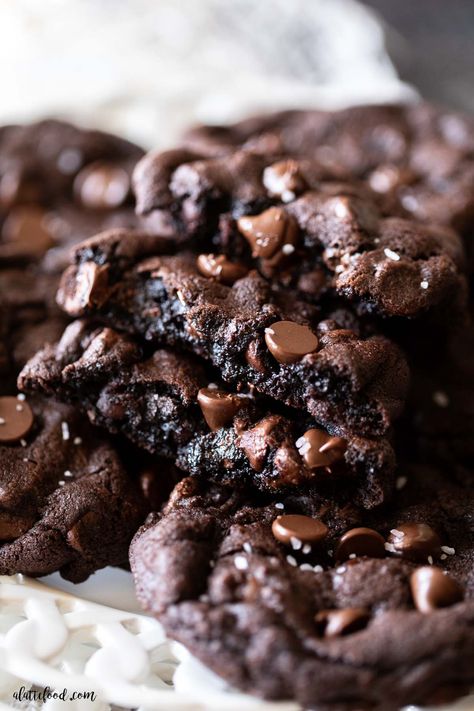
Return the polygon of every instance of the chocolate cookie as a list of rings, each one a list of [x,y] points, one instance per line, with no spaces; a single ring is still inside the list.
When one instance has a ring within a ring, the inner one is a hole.
[[[256,265],[264,276],[282,286],[298,289],[304,297],[317,300],[327,292],[355,303],[362,312],[392,317],[414,318],[430,314],[439,321],[451,323],[465,314],[466,280],[463,272],[465,259],[461,239],[450,229],[424,225],[399,217],[382,215],[367,191],[353,183],[321,182],[326,176],[318,161],[237,151],[223,157],[198,160],[187,152],[173,151],[174,170],[170,172],[170,154],[146,156],[134,171],[138,210],[156,230],[168,231],[202,250],[200,269],[207,276],[224,282],[237,277],[238,272]]]
[[[112,135],[77,128],[67,123],[51,120],[24,126],[7,126],[0,131],[0,298],[4,305],[3,340],[8,355],[1,358],[9,366],[4,368],[8,382],[4,381],[4,389],[14,390],[14,383],[19,370],[32,355],[47,342],[57,340],[69,319],[56,308],[54,296],[58,286],[59,275],[69,261],[68,253],[71,246],[106,227],[136,225],[130,188],[130,177],[133,166],[142,154],[141,149]]]
[[[177,640],[234,687],[270,699],[295,699],[305,708],[351,711],[355,708],[394,711],[407,704],[429,704],[448,690],[461,697],[474,681],[474,638],[471,631],[474,618],[474,557],[472,480],[454,484],[433,470],[414,470],[390,508],[363,514],[340,494],[339,500],[326,500],[308,488],[286,496],[256,497],[195,478],[185,479],[176,489],[162,515],[154,515],[131,542],[131,561],[138,597],[147,610],[158,617],[170,637]]]
[[[57,202],[61,198],[70,202],[76,194],[80,205],[88,209],[106,210],[123,206],[130,196],[130,171],[144,152],[135,145],[116,136],[99,131],[82,129],[68,123],[51,119],[23,126],[8,126],[0,133],[0,204],[4,210],[20,204],[35,204],[46,205]]]
[[[402,354],[394,344],[380,336],[364,338],[352,330],[345,329],[318,308],[300,301],[292,291],[275,292],[269,283],[253,271],[229,287],[199,274],[194,255],[158,256],[139,261],[141,257],[153,249],[158,253],[160,244],[148,235],[112,231],[85,242],[75,252],[75,263],[63,274],[57,302],[72,316],[88,315],[116,328],[137,334],[154,344],[183,347],[212,362],[225,381],[243,387],[251,384],[260,392],[293,407],[306,410],[322,425],[334,426],[338,434],[352,433],[361,436],[380,435],[387,431],[393,418],[400,414],[407,385],[407,368]]]
[[[24,396],[0,396],[0,573],[6,575],[21,573],[37,576],[59,571],[66,579],[79,583],[100,567],[127,563],[128,543],[145,516],[148,507],[138,485],[127,472],[119,455],[111,442],[91,427],[85,418],[79,416],[75,408],[42,399],[25,400]]]
[[[188,133],[184,141],[187,150],[214,156],[226,154],[240,147],[263,154],[284,154],[316,160],[324,171],[363,180],[374,193],[385,211],[405,213],[423,222],[433,222],[452,226],[465,233],[468,250],[474,257],[470,236],[474,214],[473,176],[474,172],[474,123],[471,117],[422,103],[408,106],[361,106],[335,112],[309,111],[288,111],[255,117],[231,126],[199,126]]]
[[[69,326],[58,344],[44,348],[27,364],[18,381],[20,389],[39,392],[74,404],[88,414],[92,422],[106,427],[109,431],[122,434],[149,452],[179,459],[178,464],[184,471],[234,485],[253,484],[262,489],[279,489],[303,485],[313,480],[318,482],[318,489],[327,492],[343,487],[352,489],[355,500],[369,508],[379,504],[392,492],[394,481],[394,453],[387,440],[350,436],[343,438],[334,435],[333,429],[325,430],[308,416],[277,405],[251,393],[236,393],[224,389],[221,383],[209,382],[212,376],[197,358],[162,349],[149,353],[135,341],[109,328],[95,328],[83,321],[76,321]]]

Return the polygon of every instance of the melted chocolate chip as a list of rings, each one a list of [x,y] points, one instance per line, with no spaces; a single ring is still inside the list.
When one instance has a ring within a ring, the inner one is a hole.
[[[340,437],[331,436],[323,430],[316,428],[312,428],[304,433],[302,437],[297,440],[296,445],[305,463],[310,469],[324,467],[329,467],[334,463],[342,459],[346,448],[346,440]]]
[[[203,388],[198,391],[198,402],[208,426],[214,431],[219,429],[232,422],[233,418],[242,407],[245,406],[246,399],[219,389]]]
[[[438,608],[446,607],[456,603],[463,599],[463,592],[459,584],[452,578],[447,575],[439,568],[432,566],[425,566],[417,569],[410,577],[410,584],[413,598],[415,605],[419,611],[425,614],[433,611]]]
[[[126,171],[120,166],[105,162],[98,161],[83,168],[78,174],[74,183],[74,190],[83,206],[92,210],[107,210],[121,206],[127,199],[130,189],[130,180]]]
[[[296,362],[301,359],[304,355],[314,352],[318,346],[318,340],[316,336],[309,327],[290,321],[279,321],[265,329],[265,341],[270,351],[278,362],[287,364]]]
[[[272,524],[272,532],[276,539],[285,544],[290,544],[292,539],[296,539],[302,542],[311,544],[318,543],[325,538],[328,532],[327,526],[321,521],[304,515],[290,514],[276,517]]]
[[[298,162],[292,159],[288,159],[273,164],[265,169],[263,173],[263,183],[270,196],[275,196],[281,198],[283,202],[289,202],[295,199],[296,196],[304,191],[306,187],[306,182],[300,171]]]
[[[14,443],[25,437],[31,429],[34,421],[34,416],[32,411],[27,402],[21,401],[15,397],[5,396],[0,398],[0,442],[5,443]]]
[[[364,556],[372,558],[381,558],[385,557],[385,542],[383,537],[376,531],[372,529],[363,527],[348,530],[341,538],[338,546],[335,555],[337,561],[344,561],[353,556],[359,557]]]
[[[259,215],[253,216],[243,216],[237,220],[238,228],[250,244],[252,251],[252,256],[267,259],[271,258],[285,245],[293,245],[297,243],[298,229],[295,219],[282,208],[272,207]]]
[[[239,279],[245,277],[248,272],[247,268],[242,264],[230,261],[225,255],[205,254],[200,254],[197,259],[197,268],[202,275],[209,278],[213,278],[222,283],[230,286]]]
[[[360,608],[345,608],[347,609],[326,610],[320,611],[315,618],[316,622],[324,628],[324,637],[335,637],[355,632],[364,628],[370,618],[370,614],[366,609]]]
[[[399,525],[391,531],[387,541],[394,549],[392,552],[410,560],[422,562],[427,560],[428,556],[436,556],[440,554],[441,541],[436,532],[429,525],[422,523],[408,522]]]

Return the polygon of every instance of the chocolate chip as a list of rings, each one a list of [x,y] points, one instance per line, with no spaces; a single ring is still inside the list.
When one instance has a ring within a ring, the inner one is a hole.
[[[27,435],[33,425],[34,417],[32,410],[26,401],[21,401],[15,397],[8,396],[0,397],[0,442],[5,443],[13,443],[18,442]]]
[[[316,336],[309,327],[290,321],[279,321],[265,329],[265,341],[269,350],[278,362],[287,364],[296,362],[301,359],[304,355],[314,352],[318,346],[318,340]]]
[[[105,210],[118,207],[126,202],[130,189],[130,180],[126,171],[120,166],[105,162],[99,161],[88,165],[79,172],[74,182],[74,191],[83,206],[93,210]]]
[[[304,433],[304,435],[297,440],[296,444],[297,448],[305,463],[310,469],[324,467],[329,467],[334,463],[342,459],[346,448],[346,440],[340,437],[332,436],[323,430],[316,428],[312,428]]]
[[[231,285],[239,279],[245,277],[248,272],[247,268],[242,264],[230,261],[225,255],[205,254],[200,254],[197,259],[197,268],[202,275],[209,278],[213,278],[222,283],[227,285]]]
[[[327,526],[321,521],[304,515],[292,514],[276,516],[272,524],[272,532],[276,539],[285,544],[290,544],[292,539],[296,539],[302,542],[311,544],[318,543],[325,538],[328,532]]]
[[[348,530],[341,538],[338,546],[335,555],[337,561],[344,561],[348,559],[353,555],[357,557],[365,556],[373,558],[385,558],[385,542],[383,537],[376,531],[372,529],[363,527]]]
[[[347,609],[323,610],[316,614],[315,618],[316,622],[323,627],[325,637],[335,637],[359,631],[365,627],[370,618],[369,612],[363,608],[345,608]]]
[[[307,185],[305,180],[300,171],[298,162],[292,159],[288,159],[275,163],[264,170],[263,175],[263,183],[270,196],[280,197],[283,202],[289,202],[306,189]]]
[[[262,470],[269,446],[271,443],[270,438],[274,430],[276,430],[281,422],[281,418],[276,415],[271,415],[264,418],[260,421],[252,428],[243,432],[240,437],[239,442],[239,446],[245,453],[253,469],[258,472]]]
[[[109,293],[109,283],[108,281],[109,269],[107,265],[99,265],[91,261],[82,263],[78,268],[74,266],[67,269],[64,275],[64,279],[67,279],[69,271],[75,273],[75,278],[76,288],[69,297],[69,292],[65,291],[64,307],[70,314],[81,315],[86,307],[100,307],[105,301]]]
[[[203,388],[198,391],[198,402],[207,423],[211,430],[215,431],[231,423],[234,417],[241,408],[245,406],[245,399],[231,393],[219,389]]]
[[[434,566],[425,566],[417,569],[410,577],[410,584],[413,598],[415,605],[419,611],[425,614],[433,611],[438,608],[449,606],[463,599],[463,592],[460,586],[455,580],[444,573],[441,569]]]
[[[7,217],[3,225],[2,232],[3,245],[2,246],[2,253],[9,252],[22,256],[42,256],[54,243],[54,239],[46,224],[46,215],[45,211],[38,207],[32,206],[22,206],[13,209]]]
[[[394,548],[389,551],[414,561],[426,561],[429,556],[436,556],[440,554],[441,541],[436,532],[429,525],[422,523],[408,522],[403,524],[397,525],[396,529],[392,529],[387,540],[388,544]]]
[[[243,216],[237,220],[238,228],[250,244],[252,251],[252,256],[267,259],[272,257],[286,245],[293,245],[297,243],[298,229],[295,219],[282,208],[272,207],[259,215],[253,216]]]

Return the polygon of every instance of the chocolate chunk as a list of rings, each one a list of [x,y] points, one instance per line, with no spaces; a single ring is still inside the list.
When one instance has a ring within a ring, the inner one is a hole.
[[[336,462],[342,459],[347,446],[345,440],[340,437],[335,437],[320,429],[314,428],[306,431],[302,437],[297,440],[296,445],[307,466],[310,468],[329,467]]]
[[[221,283],[231,285],[237,280],[246,276],[248,269],[242,264],[232,262],[223,255],[209,254],[200,254],[197,259],[197,266],[200,273],[206,277],[214,278]]]
[[[300,171],[300,167],[298,162],[291,159],[287,159],[273,164],[267,167],[263,172],[263,183],[268,191],[270,196],[276,196],[281,198],[283,202],[287,203],[296,198],[296,196],[304,191],[306,187],[306,183],[304,178]]]
[[[268,259],[272,257],[286,245],[294,246],[297,242],[298,230],[296,223],[293,217],[287,214],[283,208],[272,207],[259,215],[253,216],[245,216],[238,219],[237,223],[240,231],[250,244],[253,256]]]
[[[272,355],[281,363],[294,363],[301,359],[303,356],[313,352],[318,348],[318,340],[315,334],[306,326],[289,321],[278,321],[265,329],[265,341]]]
[[[3,224],[2,231],[2,242],[0,246],[0,257],[14,256],[31,257],[38,257],[44,254],[54,243],[53,236],[47,226],[46,213],[43,209],[33,206],[18,206],[11,211]]]
[[[245,407],[245,400],[232,393],[217,389],[205,388],[201,388],[198,393],[197,398],[205,419],[211,430],[217,430],[231,423],[234,417],[241,408]]]
[[[83,168],[77,175],[74,182],[74,190],[79,200],[86,209],[107,210],[116,208],[125,203],[130,191],[130,178],[126,171],[119,165],[102,161],[98,161]]]
[[[391,530],[390,534],[387,540],[388,544],[394,548],[390,551],[408,559],[420,562],[426,561],[429,556],[436,557],[440,555],[441,541],[437,533],[428,525],[424,523],[408,522],[402,524],[398,524],[396,528]]]
[[[325,637],[330,638],[353,633],[366,627],[367,623],[370,618],[370,612],[362,608],[346,608],[338,610],[323,610],[317,613],[315,619],[317,624],[323,627]]]
[[[427,614],[439,608],[446,607],[455,604],[463,599],[463,591],[459,584],[452,578],[439,568],[432,566],[426,566],[417,569],[411,576],[410,581],[411,589],[415,605],[420,612]]]
[[[277,516],[273,522],[272,527],[272,532],[276,539],[286,544],[290,544],[293,538],[304,543],[313,544],[318,543],[326,537],[328,532],[328,528],[322,521],[306,516],[295,514]]]
[[[18,442],[26,436],[32,428],[34,420],[34,415],[28,403],[15,397],[5,396],[0,397],[0,443],[14,443]]]
[[[364,527],[359,527],[347,531],[341,538],[335,552],[336,561],[344,561],[352,557],[366,556],[372,558],[384,558],[386,554],[384,538],[376,531],[372,529]]]

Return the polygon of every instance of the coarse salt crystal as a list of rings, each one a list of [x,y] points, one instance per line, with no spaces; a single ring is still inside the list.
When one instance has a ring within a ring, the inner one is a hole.
[[[70,436],[69,428],[67,422],[63,421],[61,424],[62,435],[62,439],[65,441],[69,440]]]
[[[25,401],[26,397],[27,396],[23,393],[20,393],[17,395],[17,399],[20,401]]]
[[[292,556],[291,555],[287,555],[286,558],[287,561],[291,566],[296,567],[297,567],[297,563],[296,559]]]
[[[291,536],[290,538],[290,542],[293,549],[294,550],[300,550],[302,547],[302,541],[296,537]]]
[[[244,542],[243,546],[243,550],[247,553],[249,554],[252,553],[252,547],[250,543],[248,542]]]
[[[280,503],[275,503],[275,508],[280,509],[284,509],[284,504],[279,502]]]
[[[248,562],[247,560],[244,556],[240,555],[236,555],[234,559],[234,563],[235,567],[239,570],[246,570],[248,567]]]
[[[453,555],[455,554],[455,550],[453,547],[445,546],[441,546],[441,550],[444,551],[442,552],[448,555]]]
[[[384,255],[385,253],[386,257],[394,261],[399,261],[400,259],[400,255],[388,248],[384,248]]]
[[[425,280],[420,282],[420,287],[425,290],[429,288],[429,284],[427,280],[426,282]]]

